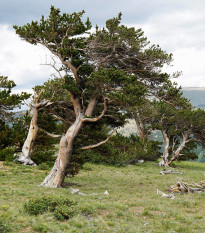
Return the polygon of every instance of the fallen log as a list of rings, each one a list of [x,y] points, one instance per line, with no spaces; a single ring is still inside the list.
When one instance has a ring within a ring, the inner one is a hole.
[[[160,172],[161,175],[172,174],[182,174],[180,175],[184,174],[184,172],[180,172],[169,170],[164,170]]]
[[[169,192],[174,193],[188,193],[203,192],[205,191],[205,184],[204,186],[196,184],[189,184],[182,182],[177,182],[176,184],[170,187]],[[204,185],[204,182],[203,183]]]
[[[75,189],[71,187],[69,189],[72,194],[75,194],[85,196],[100,195],[100,193],[85,194],[85,193],[80,192],[80,190],[79,189]],[[104,195],[109,195],[108,191],[106,190],[104,193]]]
[[[200,184],[200,185],[196,183],[188,184],[180,181],[175,184],[176,185],[170,186],[169,193],[169,194],[164,193],[159,190],[157,190],[157,194],[159,194],[163,197],[167,197],[168,198],[173,199],[175,198],[174,193],[180,193],[178,194],[189,193],[200,193],[205,191],[205,181],[201,181]]]

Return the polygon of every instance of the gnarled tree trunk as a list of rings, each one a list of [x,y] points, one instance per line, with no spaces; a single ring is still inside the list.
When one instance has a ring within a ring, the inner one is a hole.
[[[159,163],[159,166],[166,166],[164,167],[168,166],[168,162],[169,150],[169,139],[165,131],[166,130],[163,130],[161,131],[163,136],[164,142],[165,146],[164,144],[164,149],[162,159]]]
[[[34,145],[38,132],[39,128],[37,123],[38,119],[38,111],[42,108],[46,107],[52,104],[50,101],[50,100],[40,102],[40,98],[42,94],[44,91],[44,89],[42,89],[37,96],[35,91],[34,94],[34,100],[33,104],[29,105],[32,107],[32,118],[30,124],[29,131],[27,135],[27,137],[22,148],[22,152],[20,155],[19,154],[15,160],[20,162],[25,165],[29,165],[36,166],[36,164],[32,161],[30,157],[33,150]]]
[[[73,143],[75,138],[76,138],[80,131],[83,125],[83,115],[79,114],[76,120],[66,133],[61,139],[60,143],[60,147],[59,151],[58,156],[52,169],[48,176],[47,176],[41,184],[41,186],[54,188],[61,187],[64,180],[66,174],[65,173],[70,161],[73,149]]]
[[[31,121],[28,134],[26,139],[22,148],[22,152],[16,159],[16,161],[18,161],[25,165],[31,165],[36,166],[36,164],[31,160],[30,156],[33,150],[33,147],[37,136],[38,130],[37,119],[38,121],[38,111],[36,107],[33,107],[32,112],[33,110],[33,115]]]
[[[40,185],[46,187],[56,188],[61,187],[64,181],[66,173],[65,173],[70,161],[72,155],[73,147],[73,143],[76,137],[77,137],[85,122],[96,122],[102,118],[107,110],[107,100],[108,99],[104,98],[104,108],[100,116],[99,116],[95,118],[89,118],[91,117],[96,106],[97,101],[97,97],[93,97],[90,101],[86,110],[85,115],[82,113],[81,106],[78,99],[73,97],[72,93],[71,96],[76,116],[76,119],[72,126],[70,127],[66,133],[66,135],[61,138],[60,145],[59,153],[54,165],[54,166],[49,174]],[[84,117],[88,115],[88,118]]]
[[[144,126],[142,122],[143,121],[139,121],[141,120],[136,118],[138,117],[133,113],[133,117],[135,121],[137,128],[139,136],[143,141],[146,137],[147,136],[144,131]]]
[[[188,139],[191,133],[191,131],[187,131],[183,136],[182,141],[181,143],[177,149],[178,150],[173,151],[172,157],[171,158],[169,162],[168,161],[168,165],[169,165],[174,161],[180,156],[180,152],[182,151],[186,144],[186,143],[190,141],[192,139]]]

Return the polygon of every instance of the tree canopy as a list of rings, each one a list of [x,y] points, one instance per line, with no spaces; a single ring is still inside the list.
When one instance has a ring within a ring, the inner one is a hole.
[[[142,130],[142,137],[147,138],[153,127],[163,129],[168,128],[168,130],[183,135],[185,128],[182,127],[190,128],[188,124],[192,121],[188,116],[194,111],[188,101],[183,97],[179,89],[168,80],[174,77],[178,77],[179,73],[169,74],[163,70],[164,65],[170,65],[173,56],[162,50],[159,45],[152,45],[144,35],[142,29],[137,29],[121,24],[121,12],[117,17],[107,20],[103,28],[96,27],[93,33],[91,30],[91,23],[89,19],[83,20],[84,11],[71,13],[61,13],[61,11],[53,6],[51,6],[50,13],[46,19],[43,15],[40,21],[33,21],[23,26],[13,26],[17,34],[24,40],[35,45],[40,44],[47,48],[53,55],[52,61],[49,65],[53,67],[59,80],[57,82],[50,80],[44,87],[46,91],[41,93],[41,85],[35,89],[42,94],[40,98],[44,101],[54,97],[52,93],[54,85],[58,88],[57,92],[62,97],[62,101],[48,109],[53,114],[68,122],[65,135],[62,135],[58,157],[51,172],[40,185],[51,187],[60,187],[65,177],[66,170],[69,166],[76,143],[76,138],[89,126],[98,124],[100,122],[109,122],[109,126],[113,128],[124,124],[127,117],[133,117]],[[85,148],[95,148],[108,140],[87,146]],[[180,113],[184,118],[178,125],[176,116],[181,117]],[[67,113],[63,115],[59,107],[60,105],[65,109]],[[157,98],[160,101],[150,101],[153,97]],[[181,129],[180,133],[173,128],[177,126],[177,130]],[[56,61],[60,62],[60,66],[56,65]]]
[[[30,97],[30,94],[28,94],[24,92],[20,94],[16,94],[12,93],[12,89],[16,86],[15,82],[13,80],[9,80],[8,77],[4,76],[0,76],[0,120],[6,121],[5,120],[10,114],[13,109],[18,107],[21,106],[22,102]]]

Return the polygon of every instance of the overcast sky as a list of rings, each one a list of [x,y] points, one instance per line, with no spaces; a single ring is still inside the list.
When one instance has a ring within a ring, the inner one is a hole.
[[[49,56],[49,52],[45,49],[39,46],[33,46],[19,39],[12,27],[14,25],[20,26],[29,23],[33,20],[39,20],[42,15],[47,16],[51,5],[60,8],[62,12],[71,12],[85,10],[85,17],[89,17],[93,26],[97,25],[103,26],[106,20],[115,16],[122,11],[122,23],[129,26],[133,26],[142,28],[151,43],[159,44],[163,49],[174,54],[173,70],[183,71],[183,75],[178,80],[179,85],[186,87],[205,87],[205,1],[203,0],[107,0],[74,0],[76,1],[67,0],[0,0],[0,75],[8,76],[16,82],[18,86],[16,89],[23,90],[30,90],[35,84],[41,84],[49,78],[52,71],[48,66],[40,65],[46,61],[46,55]]]

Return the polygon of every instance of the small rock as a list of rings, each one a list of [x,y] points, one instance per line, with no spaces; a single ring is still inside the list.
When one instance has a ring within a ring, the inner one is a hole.
[[[106,195],[109,195],[108,191],[107,190],[103,193]]]
[[[144,160],[142,159],[137,161],[140,163],[144,163]]]

